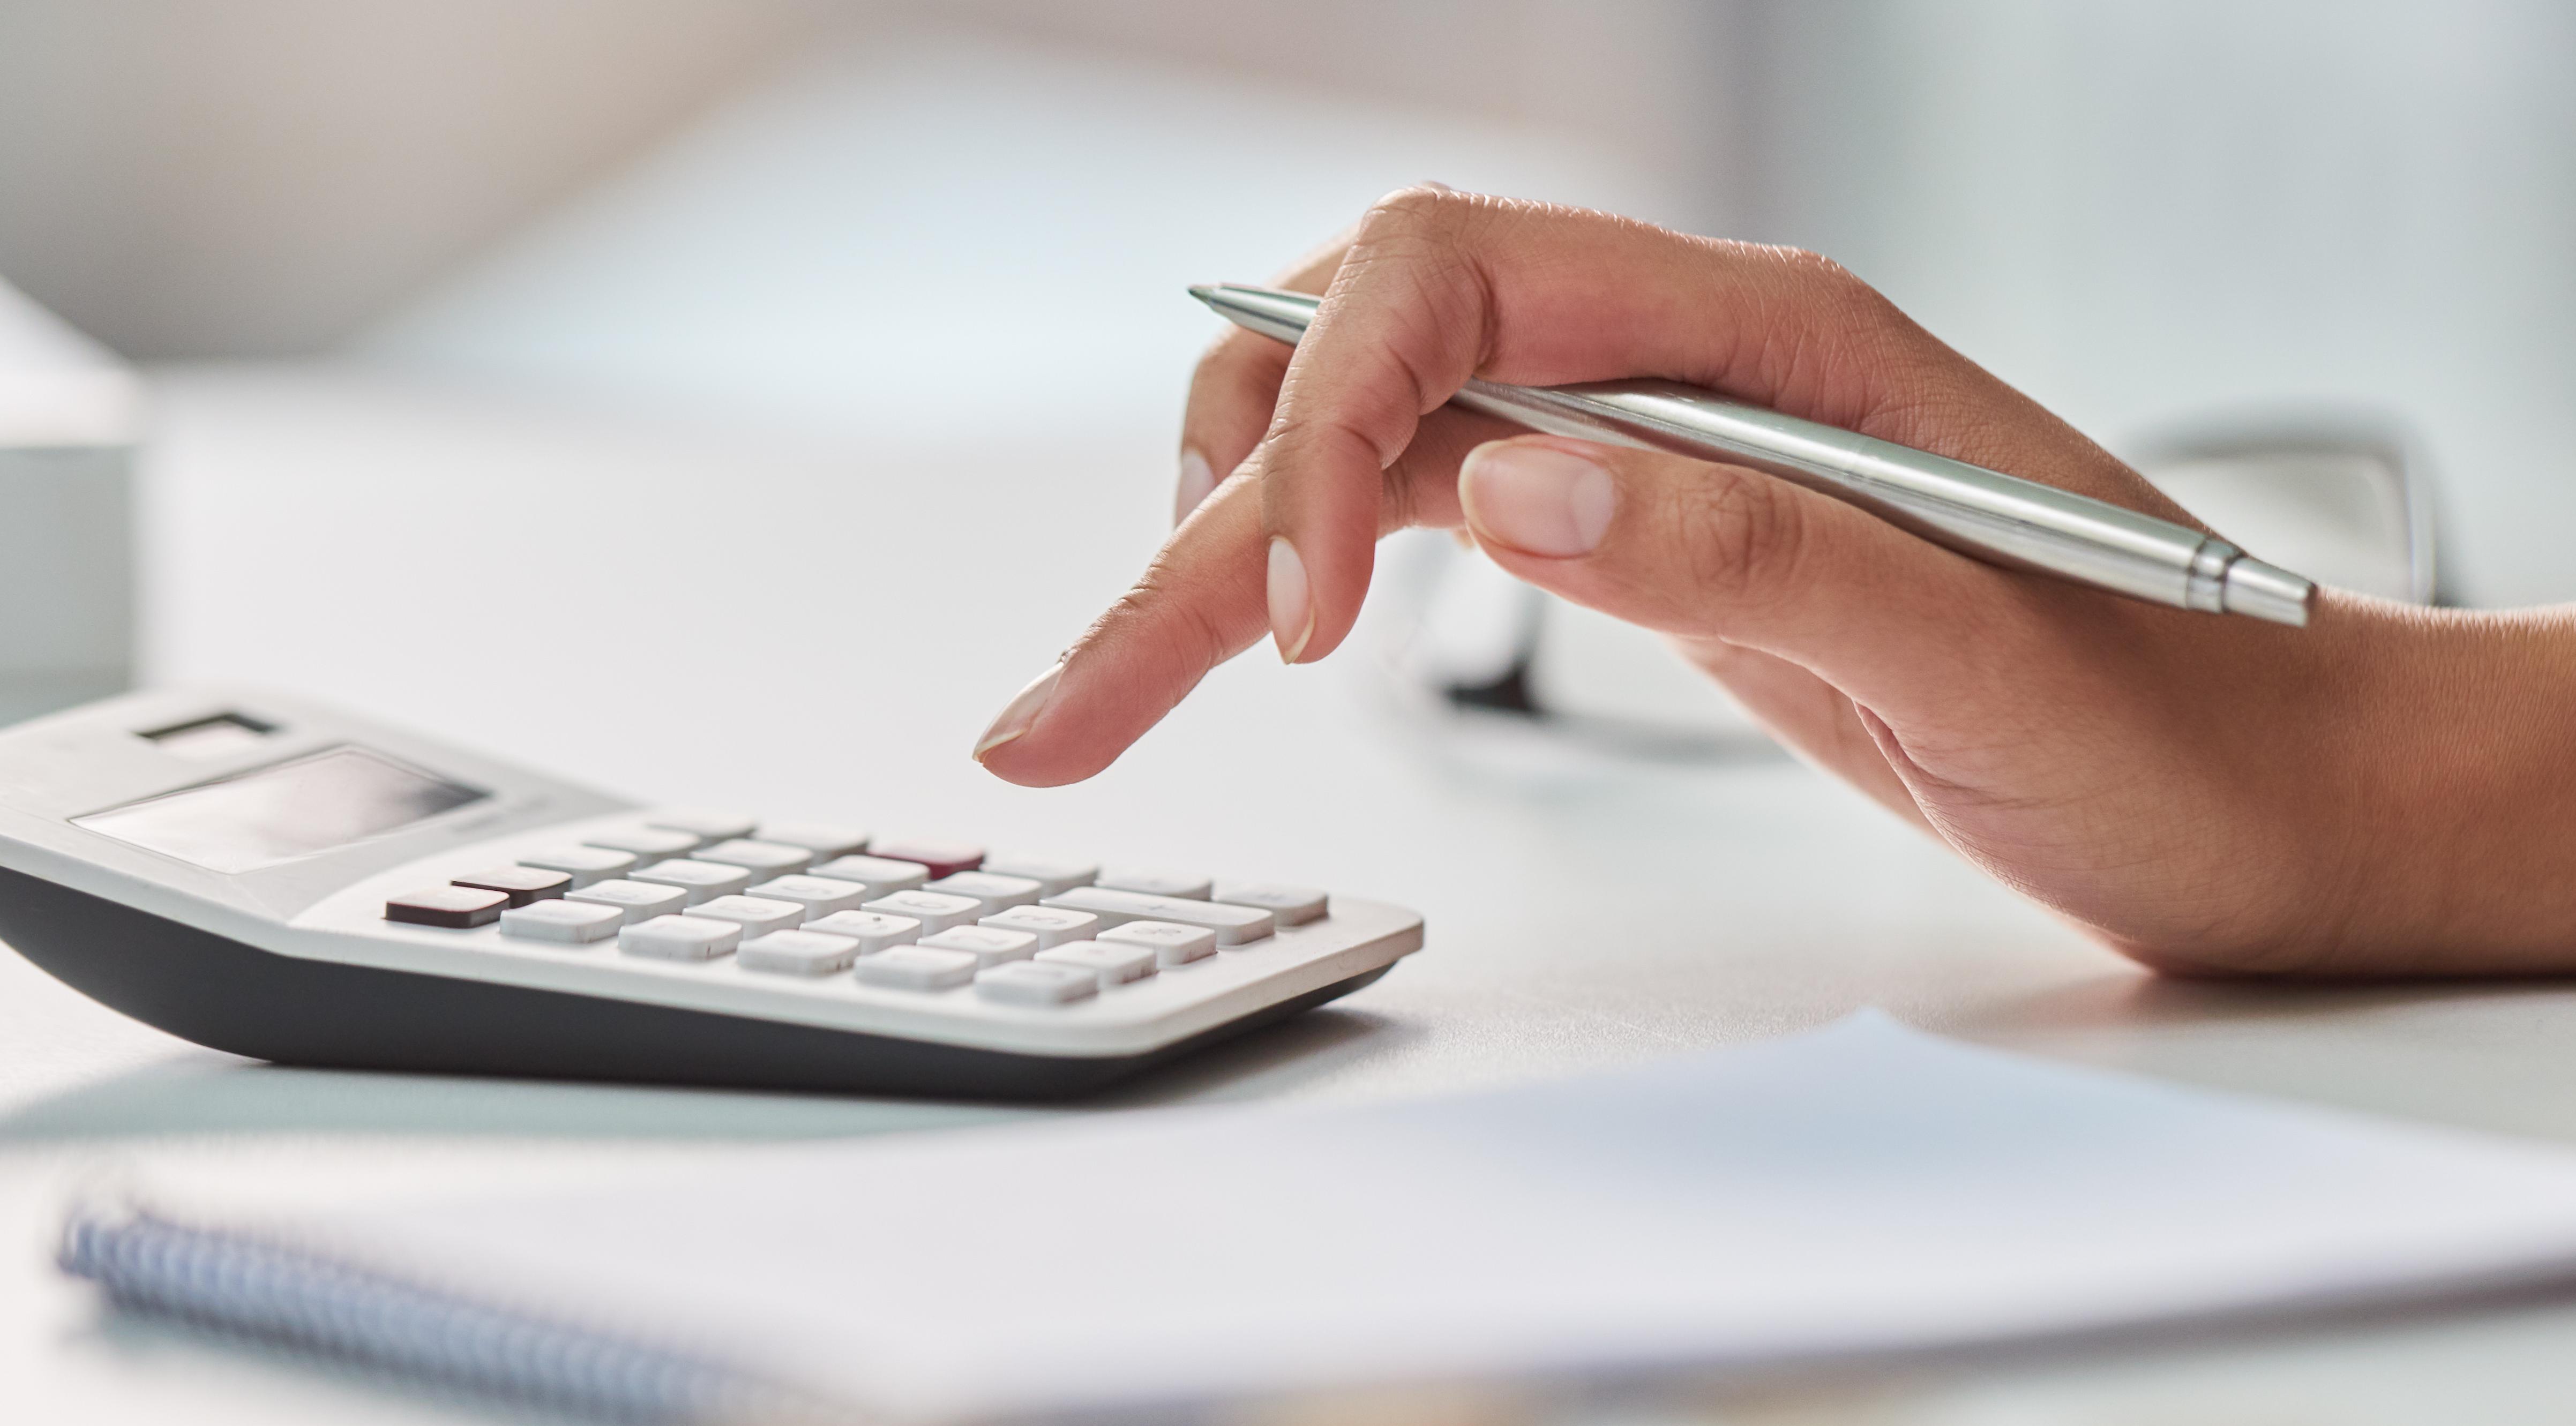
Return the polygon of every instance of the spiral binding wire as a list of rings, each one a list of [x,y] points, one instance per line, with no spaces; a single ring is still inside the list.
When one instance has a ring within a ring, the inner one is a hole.
[[[688,1423],[816,1419],[810,1405],[732,1365],[614,1334],[478,1302],[304,1250],[234,1232],[182,1224],[130,1205],[81,1207],[67,1219],[57,1259],[67,1273],[97,1282],[118,1308],[172,1316],[371,1369],[541,1407],[639,1426],[684,1426]]]

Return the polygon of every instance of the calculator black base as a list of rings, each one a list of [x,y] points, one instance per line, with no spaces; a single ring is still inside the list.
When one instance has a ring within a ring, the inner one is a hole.
[[[880,1036],[280,955],[16,871],[0,868],[0,939],[57,979],[123,1013],[203,1046],[277,1063],[336,1068],[1013,1100],[1055,1100],[1080,1096],[1209,1044],[1318,1006],[1374,982],[1392,967],[1376,968],[1150,1052],[1107,1058],[1020,1054]]]

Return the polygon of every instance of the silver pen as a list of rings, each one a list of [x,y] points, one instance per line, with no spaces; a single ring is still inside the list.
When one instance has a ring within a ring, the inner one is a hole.
[[[1536,389],[1471,379],[1451,403],[1547,433],[1746,466],[1855,505],[1924,538],[1990,564],[2037,572],[2148,602],[2204,612],[2238,614],[2292,626],[2306,625],[2315,585],[2304,578],[2249,556],[2231,543],[2196,530],[2072,492],[1744,403],[1677,382],[1644,379]],[[1312,295],[1231,284],[1190,287],[1191,295],[1243,328],[1295,345],[1321,303]]]

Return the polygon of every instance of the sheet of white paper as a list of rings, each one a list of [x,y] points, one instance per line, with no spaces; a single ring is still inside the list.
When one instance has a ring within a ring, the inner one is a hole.
[[[742,1155],[703,1171],[611,1189],[355,1214],[297,1229],[430,1283],[702,1343],[839,1399],[905,1415],[985,1414],[1431,1375],[1742,1363],[1966,1344],[2185,1317],[2576,1275],[2576,1153],[2160,1085],[1946,1042],[1868,1014],[1817,1032],[1608,1076],[1465,1097],[1360,1108],[1162,1111],[894,1143]]]

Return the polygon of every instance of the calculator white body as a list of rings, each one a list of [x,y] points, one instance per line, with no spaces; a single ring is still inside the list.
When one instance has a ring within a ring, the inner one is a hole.
[[[257,691],[157,691],[112,699],[0,732],[0,940],[95,999],[202,1044],[273,1061],[358,1067],[912,1093],[1045,1097],[1079,1093],[1212,1040],[1349,993],[1422,944],[1421,918],[1400,908],[1335,896],[1323,917],[1063,1004],[1003,1004],[968,985],[936,990],[881,987],[850,975],[762,975],[727,956],[685,962],[621,953],[616,940],[577,945],[513,939],[494,924],[458,929],[386,920],[388,898],[648,819],[646,807],[294,699]],[[365,793],[392,806],[293,805],[303,781],[260,803],[266,773],[327,763],[394,786]],[[251,835],[161,814],[198,789],[219,789],[232,822],[251,806]],[[184,834],[137,845],[126,810],[146,803]]]

